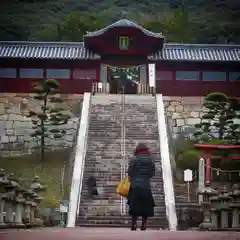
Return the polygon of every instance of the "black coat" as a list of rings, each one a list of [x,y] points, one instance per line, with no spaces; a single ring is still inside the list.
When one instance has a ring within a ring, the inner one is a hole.
[[[140,216],[145,217],[149,217],[154,216],[154,210],[155,204],[151,189],[150,180],[155,174],[155,165],[152,156],[140,154],[130,160],[129,166],[128,173],[131,183],[130,190],[128,196],[129,214],[136,217]]]
[[[155,164],[153,158],[149,155],[140,154],[130,159],[128,171],[128,175],[130,179],[131,183],[131,188],[137,188],[146,189],[150,189],[150,179],[154,176],[155,172]]]

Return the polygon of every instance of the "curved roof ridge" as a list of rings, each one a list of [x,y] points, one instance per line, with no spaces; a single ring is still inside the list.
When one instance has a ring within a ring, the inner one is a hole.
[[[139,25],[134,21],[126,19],[121,19],[103,28],[92,32],[88,32],[84,37],[89,37],[98,36],[103,34],[107,31],[112,28],[119,27],[134,27],[138,29],[148,36],[156,37],[160,38],[159,37],[163,38],[165,37],[161,34],[163,33],[155,33],[148,30]]]

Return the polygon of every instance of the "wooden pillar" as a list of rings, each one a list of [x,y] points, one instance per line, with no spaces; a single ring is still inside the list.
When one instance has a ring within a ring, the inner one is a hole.
[[[206,181],[205,182],[206,185],[210,185],[211,183],[211,156],[209,155],[207,155],[205,159],[205,166],[206,164],[205,173],[206,171],[205,177]]]
[[[108,73],[108,69],[106,65],[102,64],[101,63],[100,70],[100,81],[102,84],[103,92],[107,92],[107,86],[108,80],[107,82]]]
[[[140,73],[139,72],[140,76],[140,80],[139,78],[140,81],[138,81],[142,84],[146,84],[147,82],[147,74],[148,76],[147,69],[147,65],[142,65],[144,66],[141,66],[139,71]]]
[[[147,62],[146,67],[146,76],[147,74],[146,78],[146,82],[149,86],[149,66]]]

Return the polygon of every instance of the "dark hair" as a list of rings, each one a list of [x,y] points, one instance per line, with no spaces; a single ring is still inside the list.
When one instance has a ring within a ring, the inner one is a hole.
[[[150,154],[149,148],[143,143],[139,143],[136,147],[134,154],[135,155],[139,154],[141,151],[141,153]]]

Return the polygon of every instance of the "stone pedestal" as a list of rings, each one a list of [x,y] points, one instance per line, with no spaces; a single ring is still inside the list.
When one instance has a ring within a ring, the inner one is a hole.
[[[18,227],[24,227],[24,225],[22,221],[22,217],[23,207],[22,203],[17,203],[16,205],[16,209],[15,213],[16,212],[14,224]]]
[[[228,228],[228,212],[226,210],[222,210],[221,213],[221,228],[223,229]]]
[[[30,188],[34,193],[35,191],[35,195],[33,196],[33,200],[34,204],[32,208],[31,209],[31,218],[34,223],[39,226],[42,225],[42,221],[40,216],[39,215],[39,209],[38,209],[41,202],[43,198],[40,195],[40,193],[46,190],[46,186],[42,185],[39,180],[40,180],[38,176],[36,176],[31,185]]]
[[[35,209],[36,209],[35,205],[31,207],[30,210],[30,222],[32,225],[36,225],[35,214]]]
[[[16,211],[15,222],[15,226],[20,227],[24,227],[25,225],[24,226],[22,219],[23,221],[23,209],[25,201],[24,194],[22,194],[26,191],[21,187],[19,187],[15,190],[16,196],[16,209],[15,213]]]
[[[218,209],[220,210],[221,222],[221,230],[228,229],[229,225],[228,227],[228,216],[230,209],[231,211],[230,204],[232,200],[233,199],[229,196],[228,187],[229,186],[224,186],[220,188],[220,193],[218,197],[219,201],[221,202]]]
[[[239,220],[240,212],[239,214],[239,209],[238,208],[234,208],[232,212],[232,228],[240,228]]]
[[[6,175],[4,169],[0,169],[0,228],[5,228],[6,226],[4,218],[5,214],[5,206],[7,197],[6,192],[5,186],[9,185],[8,184],[8,180],[6,179]]]
[[[217,229],[218,227],[218,212],[214,210],[212,210],[211,213],[211,217],[213,229]]]
[[[13,210],[14,206],[12,202],[7,202],[6,207],[6,223],[12,225],[14,221],[14,215],[13,217],[14,208]]]
[[[5,226],[4,219],[4,214],[5,200],[1,199],[3,200],[0,200],[0,228],[5,228],[6,224]]]
[[[240,185],[238,184],[234,184],[232,188],[232,193],[229,195],[231,196],[233,200],[230,206],[232,210],[232,228],[234,228],[236,230],[240,230],[240,224],[239,220],[240,214]]]
[[[27,224],[28,222],[28,224],[31,223],[30,218],[31,220],[31,214],[30,216],[31,212],[31,207],[30,203],[28,203],[25,205],[24,212],[24,218]]]

